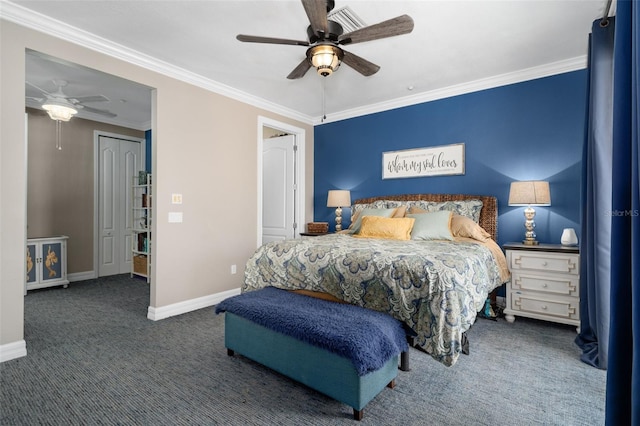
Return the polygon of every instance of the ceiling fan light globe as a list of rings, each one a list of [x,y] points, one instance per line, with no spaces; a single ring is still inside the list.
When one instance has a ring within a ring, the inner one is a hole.
[[[311,64],[317,69],[318,74],[325,77],[332,74],[339,66],[343,55],[343,51],[333,45],[319,45],[310,49],[309,52]]]
[[[66,122],[70,120],[78,111],[74,108],[64,105],[60,105],[56,103],[46,103],[42,107],[48,114],[51,119]]]

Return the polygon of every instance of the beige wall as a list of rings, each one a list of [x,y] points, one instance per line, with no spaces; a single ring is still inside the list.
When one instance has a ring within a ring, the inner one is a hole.
[[[26,227],[26,154],[24,136],[25,49],[32,49],[156,88],[154,96],[152,165],[154,173],[155,257],[150,306],[157,308],[241,287],[245,262],[255,249],[257,240],[257,161],[258,115],[306,129],[306,221],[312,221],[313,165],[313,126],[245,104],[67,42],[3,21],[0,27],[0,50],[2,57],[0,79],[1,101],[0,124],[2,140],[0,154],[1,219],[0,308],[0,346],[23,340],[23,291]],[[183,211],[185,221],[181,224],[167,223],[169,211]],[[170,204],[171,193],[183,193],[183,203],[179,209]],[[238,265],[238,274],[230,275],[230,264]]]
[[[27,191],[27,237],[31,238],[64,235],[70,236],[67,247],[67,270],[69,274],[93,271],[94,223],[94,131],[96,130],[139,138],[144,138],[144,132],[75,117],[67,123],[62,123],[62,150],[57,150],[55,146],[56,124],[44,111],[28,108],[28,168]]]

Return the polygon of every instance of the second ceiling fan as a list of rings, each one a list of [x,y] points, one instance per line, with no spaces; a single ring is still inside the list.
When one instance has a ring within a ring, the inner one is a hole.
[[[316,68],[319,75],[326,77],[332,74],[338,67],[343,62],[365,76],[370,76],[376,73],[381,67],[341,48],[341,46],[375,40],[409,33],[413,30],[414,24],[412,18],[406,14],[344,34],[342,26],[338,23],[327,18],[327,14],[334,8],[335,4],[334,0],[301,0],[310,23],[307,29],[308,41],[246,35],[240,33],[236,38],[240,41],[245,42],[308,46],[305,59],[286,77],[290,79],[301,79],[312,66]]]

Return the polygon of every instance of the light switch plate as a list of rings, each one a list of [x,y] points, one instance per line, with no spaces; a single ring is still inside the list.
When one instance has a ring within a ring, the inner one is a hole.
[[[169,212],[168,215],[168,222],[171,223],[179,223],[183,222],[183,213],[181,212]]]

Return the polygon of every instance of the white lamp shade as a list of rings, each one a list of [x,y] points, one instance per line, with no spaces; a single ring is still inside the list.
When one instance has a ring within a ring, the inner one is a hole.
[[[512,182],[510,188],[508,205],[512,206],[550,206],[550,196],[549,183],[545,181],[521,181],[519,182]]]
[[[327,207],[343,207],[352,205],[351,204],[350,190],[329,190],[328,193],[327,203]]]

